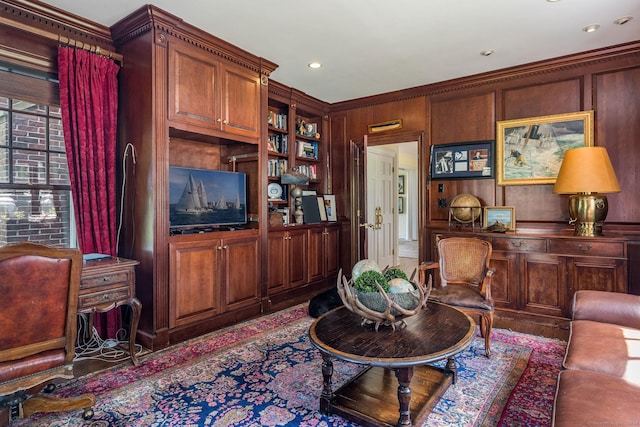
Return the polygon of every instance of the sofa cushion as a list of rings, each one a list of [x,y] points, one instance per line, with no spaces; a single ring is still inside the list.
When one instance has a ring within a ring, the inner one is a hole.
[[[640,417],[640,387],[625,380],[596,372],[586,371],[561,371],[558,377],[557,387],[553,410],[552,427],[614,426],[627,426],[636,425]]]
[[[563,364],[564,368],[571,370],[587,370],[606,374],[621,378],[640,385],[640,330],[607,323],[603,323],[586,320],[573,320],[571,324],[570,336]]]

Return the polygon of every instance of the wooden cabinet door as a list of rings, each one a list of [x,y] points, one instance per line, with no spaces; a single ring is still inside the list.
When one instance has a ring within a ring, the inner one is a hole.
[[[324,248],[325,234],[325,228],[311,228],[309,231],[309,250],[308,254],[309,264],[309,280],[310,282],[324,278],[325,272],[325,254],[326,252]]]
[[[168,120],[204,127],[211,129],[219,129],[221,119],[220,84],[218,80],[220,64],[200,49],[176,41],[169,44],[168,85]]]
[[[520,255],[520,273],[521,309],[530,313],[563,317],[568,317],[567,300],[568,288],[565,257],[546,254],[524,254]]]
[[[169,243],[170,272],[169,279],[169,327],[173,328],[212,317],[220,313],[220,291],[219,256],[221,240],[217,239],[209,241]]]
[[[519,285],[518,276],[517,254],[501,251],[493,251],[490,266],[495,269],[495,274],[492,281],[492,294],[497,308],[501,308],[518,310],[518,294],[517,290]]]
[[[574,292],[580,289],[627,293],[628,282],[627,277],[627,263],[625,259],[612,258],[590,257],[574,257],[568,258],[569,286],[569,303],[571,303]]]
[[[288,287],[295,287],[308,283],[308,235],[307,230],[292,230],[287,232],[288,272]]]
[[[269,232],[267,239],[267,287],[270,292],[276,292],[285,289],[287,285],[287,268],[289,263],[289,259],[287,240],[284,239],[288,235],[284,232],[279,231],[277,232]]]
[[[324,251],[322,255],[325,261],[325,277],[329,277],[337,274],[340,267],[340,230],[338,226],[334,226],[325,228]]]
[[[259,301],[260,287],[259,241],[258,236],[252,236],[248,237],[227,238],[222,241],[222,251],[224,262],[224,267],[223,271],[224,277],[224,287],[223,292],[224,310],[228,311],[252,304]]]
[[[226,66],[222,68],[223,79],[222,120],[222,130],[229,133],[256,138],[256,143],[260,135],[260,79],[258,73],[241,67]]]

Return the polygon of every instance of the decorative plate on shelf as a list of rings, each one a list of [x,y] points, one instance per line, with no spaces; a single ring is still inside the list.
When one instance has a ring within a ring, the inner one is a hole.
[[[267,188],[268,192],[268,197],[269,199],[273,199],[282,200],[282,199],[283,190],[280,184],[276,183],[270,183]]]

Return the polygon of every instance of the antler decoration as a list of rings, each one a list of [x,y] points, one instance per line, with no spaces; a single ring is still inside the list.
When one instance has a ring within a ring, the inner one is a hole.
[[[411,282],[419,292],[418,296],[413,293],[408,294],[419,304],[412,310],[405,309],[392,300],[379,284],[377,285],[379,293],[385,302],[386,307],[384,312],[374,310],[364,305],[360,300],[353,286],[353,281],[346,278],[340,269],[338,274],[337,287],[338,292],[345,306],[351,311],[363,317],[361,325],[375,323],[375,330],[378,331],[380,325],[391,326],[395,332],[396,327],[395,324],[402,321],[401,326],[406,326],[405,318],[417,314],[426,304],[432,288],[432,278],[430,274],[426,287],[421,283]],[[395,315],[391,312],[400,313]]]

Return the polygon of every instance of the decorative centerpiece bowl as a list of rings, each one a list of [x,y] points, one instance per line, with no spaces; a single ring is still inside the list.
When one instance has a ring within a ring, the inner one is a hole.
[[[374,324],[376,332],[381,325],[390,326],[395,330],[397,324],[406,325],[404,319],[417,313],[425,306],[432,287],[432,281],[430,275],[427,285],[424,284],[424,274],[420,274],[418,282],[413,281],[415,270],[410,281],[398,267],[385,268],[382,272],[372,260],[363,260],[354,266],[351,279],[347,279],[340,270],[337,281],[338,292],[345,306],[351,311],[363,317],[362,325]]]

